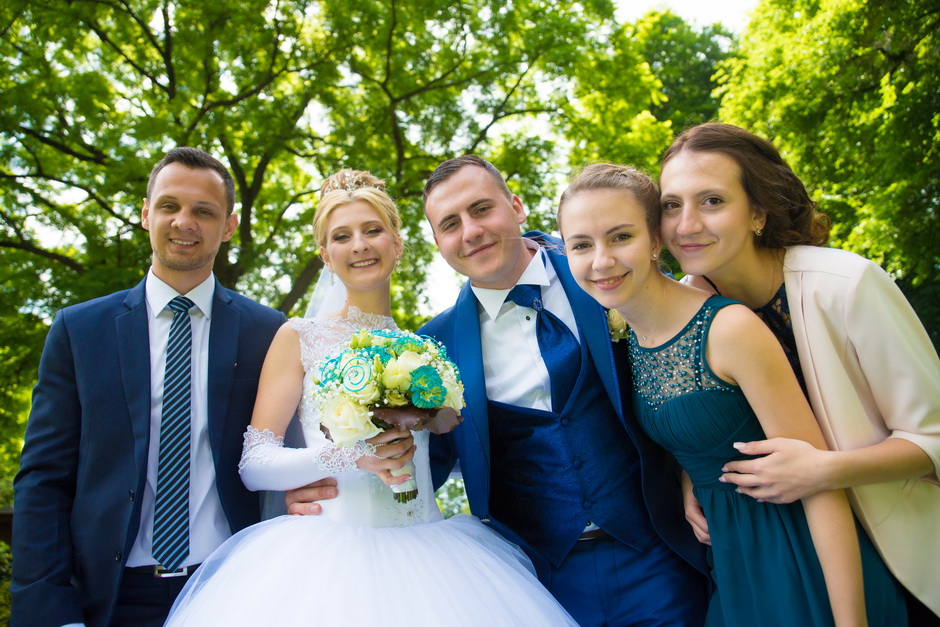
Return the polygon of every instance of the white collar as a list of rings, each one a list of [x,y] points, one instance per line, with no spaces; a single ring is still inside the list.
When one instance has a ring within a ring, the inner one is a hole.
[[[177,291],[156,276],[151,267],[147,277],[145,288],[147,302],[150,307],[151,315],[155,317],[162,313],[173,298],[180,295]],[[212,307],[215,285],[214,273],[209,275],[204,281],[184,295],[191,300],[207,319],[211,318]]]
[[[549,286],[554,275],[554,269],[540,246],[531,240],[523,239],[528,248],[534,248],[535,253],[524,271],[517,281],[515,285],[528,285]],[[478,301],[491,320],[495,319],[499,314],[511,289],[489,289],[470,285]]]

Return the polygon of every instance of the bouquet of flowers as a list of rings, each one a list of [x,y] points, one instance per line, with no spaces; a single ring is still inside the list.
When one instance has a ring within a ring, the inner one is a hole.
[[[435,340],[408,332],[387,330],[361,330],[352,336],[348,342],[340,343],[329,357],[320,362],[315,372],[318,386],[313,393],[322,408],[321,424],[337,447],[349,447],[393,427],[415,431],[427,429],[436,434],[448,433],[462,421],[459,414],[464,405],[463,388],[457,368],[447,357],[444,347]],[[417,484],[412,480],[391,487],[398,502],[405,503],[417,497]],[[414,466],[410,463],[394,475],[414,474]],[[409,412],[388,411],[408,407]]]

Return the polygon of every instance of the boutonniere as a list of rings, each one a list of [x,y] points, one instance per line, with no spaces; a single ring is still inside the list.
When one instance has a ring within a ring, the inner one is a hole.
[[[607,312],[607,319],[610,336],[612,342],[617,342],[628,337],[628,326],[625,320],[617,310],[613,309],[609,309]]]

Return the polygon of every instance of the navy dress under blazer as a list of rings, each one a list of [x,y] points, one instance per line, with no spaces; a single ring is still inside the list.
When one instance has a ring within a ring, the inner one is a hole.
[[[138,532],[146,473],[150,431],[150,362],[145,280],[136,287],[60,310],[51,326],[41,358],[19,473],[15,480],[15,513],[13,527],[13,627],[49,627],[82,621],[89,627],[105,627],[110,621],[127,557]],[[251,416],[262,363],[274,335],[285,319],[284,315],[227,289],[216,281],[209,335],[208,394],[208,425],[220,501],[233,534],[259,520],[259,497],[243,486],[237,471],[244,435]]]

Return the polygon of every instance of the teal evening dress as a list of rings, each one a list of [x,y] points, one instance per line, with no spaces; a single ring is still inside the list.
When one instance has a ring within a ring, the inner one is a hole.
[[[832,626],[833,621],[823,574],[813,544],[801,502],[785,505],[762,503],[735,492],[735,485],[718,482],[725,462],[745,458],[733,448],[732,443],[766,439],[759,422],[740,388],[721,380],[710,370],[705,355],[706,340],[715,312],[737,301],[712,295],[679,334],[661,346],[650,348],[639,347],[635,334],[629,334],[629,350],[634,379],[634,409],[641,426],[654,441],[673,453],[693,481],[694,493],[705,512],[712,544],[708,552],[716,591],[708,608],[707,626]],[[859,529],[869,626],[893,626],[906,624],[906,612],[901,591],[865,534]]]

